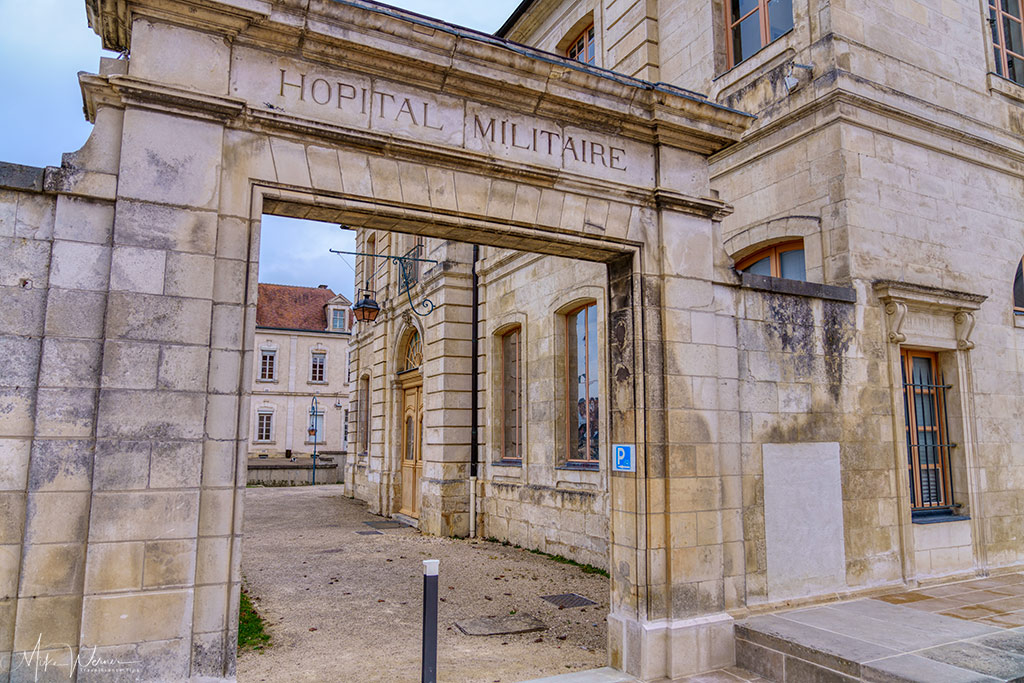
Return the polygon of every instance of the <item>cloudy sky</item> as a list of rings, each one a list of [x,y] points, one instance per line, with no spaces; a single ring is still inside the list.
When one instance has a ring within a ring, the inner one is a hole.
[[[36,166],[59,166],[62,153],[80,149],[92,129],[82,115],[82,100],[77,78],[78,71],[97,72],[100,56],[116,56],[101,50],[99,39],[87,25],[84,0],[0,0],[0,87],[0,161]],[[352,233],[330,226],[274,217],[265,220],[261,248],[260,281],[311,286],[325,284],[352,299],[353,269],[327,249],[353,250]],[[497,30],[518,4],[520,0],[395,0],[389,4],[489,33]]]

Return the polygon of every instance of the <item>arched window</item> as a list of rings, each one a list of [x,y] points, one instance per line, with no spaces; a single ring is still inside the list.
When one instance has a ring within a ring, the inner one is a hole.
[[[570,43],[566,52],[567,57],[592,65],[596,64],[595,47],[595,26],[592,24],[586,28]]]
[[[1015,277],[1013,290],[1014,298],[1014,310],[1016,314],[1024,315],[1024,258],[1018,265]]]
[[[565,318],[566,323],[566,378],[567,390],[565,407],[567,419],[568,462],[598,463],[600,449],[599,416],[600,378],[596,303],[589,303],[567,314]]]
[[[806,280],[806,273],[803,240],[793,240],[769,246],[739,260],[735,265],[738,271],[759,275],[804,281]]]
[[[500,350],[501,360],[501,459],[507,461],[521,461],[523,450],[523,410],[522,393],[523,377],[522,328],[517,326],[502,333]]]
[[[422,364],[422,343],[418,331],[413,330],[410,335],[406,344],[400,367],[400,372],[403,372],[416,369]]]
[[[370,380],[369,376],[363,376],[359,382],[359,387],[357,395],[357,423],[356,427],[357,443],[357,448],[359,452],[364,454],[368,452],[370,425],[370,405],[371,401],[370,390]]]

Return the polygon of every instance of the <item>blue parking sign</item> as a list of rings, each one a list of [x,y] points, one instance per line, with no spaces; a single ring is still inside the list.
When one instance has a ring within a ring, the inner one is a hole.
[[[619,445],[613,445],[613,470],[620,472],[636,472],[635,445]]]

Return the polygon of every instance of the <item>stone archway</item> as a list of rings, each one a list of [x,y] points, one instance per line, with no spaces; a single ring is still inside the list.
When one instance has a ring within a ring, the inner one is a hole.
[[[675,639],[731,640],[731,621],[722,612],[722,574],[708,561],[694,577],[690,555],[673,545],[669,530],[668,449],[675,440],[714,444],[706,429],[680,437],[666,423],[666,383],[684,371],[666,360],[675,320],[709,292],[715,272],[712,220],[727,208],[709,197],[706,156],[738,138],[749,119],[686,93],[604,73],[370,4],[321,2],[300,8],[284,0],[86,0],[90,21],[109,48],[131,52],[129,60],[105,60],[100,75],[81,76],[88,116],[97,125],[86,147],[46,173],[46,188],[24,187],[54,205],[48,322],[42,346],[72,348],[71,318],[101,330],[88,348],[98,356],[69,376],[63,361],[44,353],[35,382],[25,467],[32,472],[58,461],[75,474],[26,485],[16,578],[20,591],[0,612],[1,652],[25,653],[34,647],[41,622],[52,628],[52,641],[138,662],[142,679],[233,678],[252,337],[244,331],[254,316],[260,215],[267,212],[572,257],[608,264],[611,442],[637,444],[638,472],[613,474],[611,664],[650,679],[683,670],[680,657],[727,664],[732,650],[710,647],[701,654],[670,654]],[[35,571],[55,564],[55,543],[81,570],[72,574]],[[82,270],[82,257],[108,266]]]

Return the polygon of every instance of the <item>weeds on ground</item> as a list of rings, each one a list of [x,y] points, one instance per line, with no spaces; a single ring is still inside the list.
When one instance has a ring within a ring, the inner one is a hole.
[[[238,647],[239,651],[250,649],[255,650],[261,650],[270,642],[270,636],[265,631],[265,624],[249,597],[245,588],[241,591],[238,636]]]
[[[604,569],[588,564],[578,562],[560,555],[547,553],[539,550],[526,548],[528,552],[545,557],[553,561],[560,563],[574,566],[578,568],[586,574],[596,574],[608,578],[610,577],[609,573]],[[507,541],[501,541],[494,537],[488,537],[483,540],[505,546],[510,546],[517,549],[524,549],[519,544],[514,545]]]

